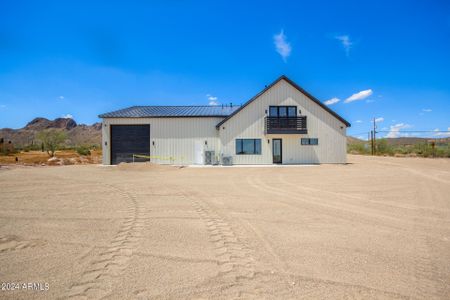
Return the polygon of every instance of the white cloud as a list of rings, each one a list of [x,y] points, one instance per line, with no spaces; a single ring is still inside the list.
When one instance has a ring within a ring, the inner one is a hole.
[[[345,103],[349,103],[355,101],[362,100],[372,95],[373,93],[372,89],[367,89],[354,94],[346,99],[344,102]]]
[[[355,123],[363,123],[363,121],[361,120],[356,120]]]
[[[327,105],[332,105],[339,102],[340,100],[339,98],[335,97],[334,97],[330,99],[325,101],[324,104]]]
[[[349,35],[343,35],[339,36],[335,36],[335,39],[339,40],[341,43],[345,51],[347,56],[351,55],[350,54],[350,50],[353,44],[353,42],[351,42]]]
[[[285,63],[290,55],[292,50],[291,44],[287,42],[286,38],[287,38],[282,29],[280,33],[273,36],[273,40],[276,48],[276,50],[280,55],[282,58]]]
[[[69,114],[65,114],[67,115],[63,115],[62,118],[69,119],[73,119],[73,115]]]
[[[209,105],[214,106],[214,105],[218,105],[219,104],[217,100],[218,100],[218,97],[210,95],[211,94],[208,94],[206,95],[209,102]]]
[[[375,118],[375,122],[383,122],[384,120],[384,118],[382,117],[377,117],[379,118]]]
[[[437,132],[433,135],[437,136],[442,137],[450,137],[450,127],[448,127],[447,130],[449,132],[438,132],[440,131],[439,128],[437,128],[433,131]]]
[[[400,136],[401,135],[405,136],[408,134],[401,133],[400,130],[403,129],[409,128],[412,126],[407,124],[401,123],[397,123],[399,124],[392,125],[390,126],[390,130],[388,134],[385,136],[388,138],[395,138]]]
[[[58,98],[61,100],[65,99],[64,98],[64,96],[59,96]]]
[[[426,108],[428,109],[422,109],[423,112],[432,112],[432,109]]]

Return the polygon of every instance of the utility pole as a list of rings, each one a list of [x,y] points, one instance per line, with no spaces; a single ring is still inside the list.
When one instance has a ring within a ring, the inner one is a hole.
[[[370,133],[371,149],[371,154],[373,157],[374,153],[374,147],[373,134],[373,130],[371,130]]]
[[[373,118],[373,151],[375,155],[376,153],[376,120],[377,119]]]

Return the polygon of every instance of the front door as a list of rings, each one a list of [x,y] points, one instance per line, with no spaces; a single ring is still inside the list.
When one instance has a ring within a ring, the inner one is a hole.
[[[273,158],[273,163],[281,164],[282,162],[282,139],[274,139],[272,140],[272,144],[273,150],[272,148]]]

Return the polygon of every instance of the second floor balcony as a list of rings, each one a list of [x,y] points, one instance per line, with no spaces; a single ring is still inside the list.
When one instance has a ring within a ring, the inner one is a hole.
[[[265,133],[268,134],[307,134],[307,121],[306,116],[288,117],[271,117],[267,116],[269,117],[265,117]]]

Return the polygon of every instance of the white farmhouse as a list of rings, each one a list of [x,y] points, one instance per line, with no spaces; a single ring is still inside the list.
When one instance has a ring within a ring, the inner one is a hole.
[[[346,130],[351,124],[341,117],[285,76],[282,76],[241,106],[136,106],[100,115],[103,120],[102,132],[103,154],[103,164],[117,164],[121,162],[146,161],[162,164],[305,164],[328,163],[346,163]]]

